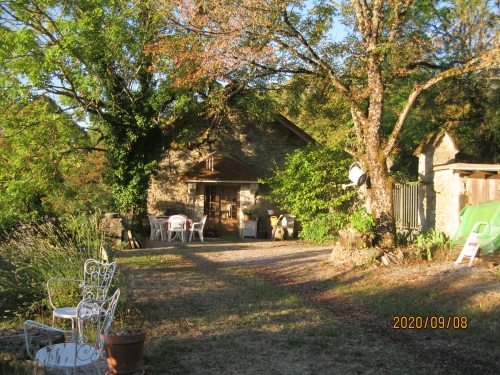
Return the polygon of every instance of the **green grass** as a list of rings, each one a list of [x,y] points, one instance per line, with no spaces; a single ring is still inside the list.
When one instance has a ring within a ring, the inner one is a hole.
[[[192,249],[168,251],[155,249],[155,258],[146,253],[117,260],[126,275],[134,276],[134,296],[138,315],[132,318],[129,323],[145,326],[149,332],[143,359],[148,372],[156,374],[223,374],[227,373],[242,374],[297,374],[310,373],[321,374],[374,373],[399,374],[403,373],[432,374],[433,370],[407,353],[401,353],[399,346],[388,345],[375,335],[335,319],[327,312],[300,298],[296,295],[262,281],[249,269],[241,267],[218,267],[198,257]],[[396,355],[400,360],[394,364]]]
[[[424,325],[427,317],[426,336],[432,339],[467,342],[469,346],[495,357],[500,358],[500,337],[499,333],[500,311],[500,302],[495,294],[476,293],[472,290],[462,289],[450,289],[450,285],[446,282],[438,283],[432,282],[416,287],[409,286],[403,281],[398,285],[388,285],[367,268],[349,276],[328,281],[320,286],[324,289],[329,289],[366,310],[371,311],[391,323],[395,322],[394,317],[422,317]],[[463,321],[460,322],[460,328],[454,328],[454,317],[466,318],[467,328],[463,329]],[[448,328],[439,328],[448,325],[448,317],[452,317]],[[434,323],[435,328],[431,327],[431,318]],[[440,322],[443,318],[445,323]]]

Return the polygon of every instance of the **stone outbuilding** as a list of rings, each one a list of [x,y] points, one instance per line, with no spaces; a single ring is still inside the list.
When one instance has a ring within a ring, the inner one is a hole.
[[[500,200],[500,165],[488,164],[471,164],[458,162],[457,157],[459,151],[453,139],[446,131],[443,130],[432,134],[422,141],[415,154],[419,159],[418,215],[423,231],[434,229],[445,234],[449,237],[453,237],[458,228],[460,222],[459,213],[465,206]]]
[[[219,122],[210,122],[200,118],[183,125],[192,132],[191,138],[165,151],[163,160],[160,161],[158,173],[151,178],[147,202],[147,210],[149,214],[162,215],[183,214],[197,221],[205,214],[209,216],[205,228],[218,236],[242,236],[245,225],[243,209],[251,209],[260,236],[267,232],[270,210],[275,216],[285,213],[264,198],[269,189],[260,180],[272,176],[274,168],[284,166],[286,155],[311,143],[316,143],[314,139],[281,115],[275,115],[271,120],[258,123],[245,113],[240,111],[235,111]]]

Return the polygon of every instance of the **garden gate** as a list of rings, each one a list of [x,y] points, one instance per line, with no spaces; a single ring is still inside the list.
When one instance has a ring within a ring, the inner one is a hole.
[[[396,231],[399,233],[406,233],[411,230],[413,234],[420,232],[421,228],[421,224],[419,220],[418,209],[418,185],[402,184],[396,183],[393,192],[393,197],[394,217],[396,225]]]

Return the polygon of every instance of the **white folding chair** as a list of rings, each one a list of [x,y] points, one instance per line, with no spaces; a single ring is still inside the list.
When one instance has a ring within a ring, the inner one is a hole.
[[[202,219],[198,222],[193,222],[189,230],[189,241],[190,243],[194,235],[194,232],[198,232],[199,236],[201,242],[204,242],[203,235],[204,226],[207,219],[208,215],[203,215]]]
[[[65,371],[67,375],[77,375],[77,369],[88,366],[97,365],[98,374],[101,374],[100,363],[103,357],[104,344],[112,322],[121,290],[117,290],[111,298],[103,300],[89,298],[82,300],[76,308],[77,324],[82,329],[78,334],[73,330],[61,330],[30,320],[25,321],[24,325],[26,350],[28,354],[35,362],[35,375],[39,366],[60,369]],[[47,346],[40,349],[33,355],[31,348],[31,337],[39,330],[63,332],[66,342]]]
[[[52,278],[47,281],[47,289],[50,304],[53,310],[52,317],[52,327],[55,327],[55,318],[71,319],[72,330],[75,330],[75,321],[77,317],[77,306],[60,306],[58,300],[60,295],[67,293],[70,287],[76,284],[81,290],[80,294],[83,299],[87,298],[102,299],[106,298],[113,277],[116,269],[116,263],[102,263],[92,259],[87,259],[84,264],[84,268],[83,279]]]

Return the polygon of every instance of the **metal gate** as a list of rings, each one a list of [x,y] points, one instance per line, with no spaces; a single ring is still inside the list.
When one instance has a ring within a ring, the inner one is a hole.
[[[397,232],[407,232],[411,230],[413,233],[420,232],[421,226],[418,215],[418,185],[399,184],[397,183],[394,185],[393,196],[394,218],[395,220]]]

